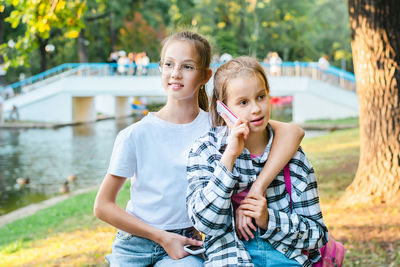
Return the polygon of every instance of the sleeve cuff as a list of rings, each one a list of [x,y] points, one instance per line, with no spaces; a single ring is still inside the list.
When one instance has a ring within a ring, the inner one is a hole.
[[[260,230],[260,237],[264,239],[278,239],[285,237],[290,231],[290,225],[298,225],[298,217],[296,216],[291,216],[288,214],[268,208],[269,219],[268,222],[268,227],[266,231],[261,229]]]

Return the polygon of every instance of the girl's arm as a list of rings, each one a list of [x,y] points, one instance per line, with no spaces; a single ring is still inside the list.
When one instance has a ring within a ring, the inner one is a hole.
[[[126,178],[113,175],[107,174],[104,179],[97,194],[94,206],[94,215],[100,219],[116,227],[117,228],[140,237],[149,239],[159,244],[164,248],[171,258],[175,259],[179,259],[190,254],[183,250],[183,246],[187,244],[196,245],[201,245],[202,242],[179,235],[158,229],[151,226],[137,218],[131,215],[119,207],[116,203],[116,199],[119,192],[126,180]]]
[[[251,187],[246,197],[246,200],[254,199],[256,200],[265,199],[266,191],[268,187],[278,174],[295,154],[297,151],[301,141],[304,136],[304,130],[292,123],[286,123],[270,120],[270,124],[274,130],[274,138],[269,156],[261,172]],[[250,217],[243,214],[243,209],[238,208],[235,214],[235,221],[236,231],[239,237],[247,240],[254,237],[251,229],[255,230],[255,228]],[[265,206],[260,206],[261,208],[262,214],[258,214],[256,221],[257,225],[262,228],[268,223],[268,213],[262,208]],[[262,219],[264,222],[260,223]]]
[[[222,155],[216,146],[215,141],[215,132],[210,130],[209,135],[201,138],[194,143],[189,153],[187,172],[188,185],[187,190],[186,201],[189,217],[192,221],[195,228],[199,231],[209,236],[220,236],[226,233],[230,228],[232,223],[231,204],[230,200],[236,185],[239,179],[239,174],[236,169],[222,161]]]
[[[292,123],[286,123],[270,120],[270,124],[274,130],[274,137],[270,153],[266,162],[261,172],[251,188],[248,196],[260,195],[265,196],[266,190],[270,184],[289,161],[295,154],[304,136],[304,130]]]

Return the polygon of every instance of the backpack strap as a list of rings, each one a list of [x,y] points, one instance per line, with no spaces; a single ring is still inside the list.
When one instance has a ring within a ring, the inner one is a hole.
[[[292,208],[293,204],[291,192],[291,180],[289,166],[289,162],[284,168],[284,177],[286,189],[289,195],[290,199],[290,210],[292,213]]]

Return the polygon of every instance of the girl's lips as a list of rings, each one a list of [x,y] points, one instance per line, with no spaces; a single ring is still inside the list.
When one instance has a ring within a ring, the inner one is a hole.
[[[262,125],[264,120],[264,117],[260,117],[262,118],[258,118],[256,119],[251,121],[252,124],[256,126]]]
[[[183,84],[177,83],[168,83],[169,86],[173,88],[171,89],[179,89],[183,87]]]

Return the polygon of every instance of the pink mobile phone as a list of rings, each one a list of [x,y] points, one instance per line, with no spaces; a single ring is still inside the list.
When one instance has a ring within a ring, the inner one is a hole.
[[[233,124],[235,124],[238,119],[238,117],[222,102],[218,100],[217,101],[217,112],[221,117],[223,113],[224,114],[228,117]]]

